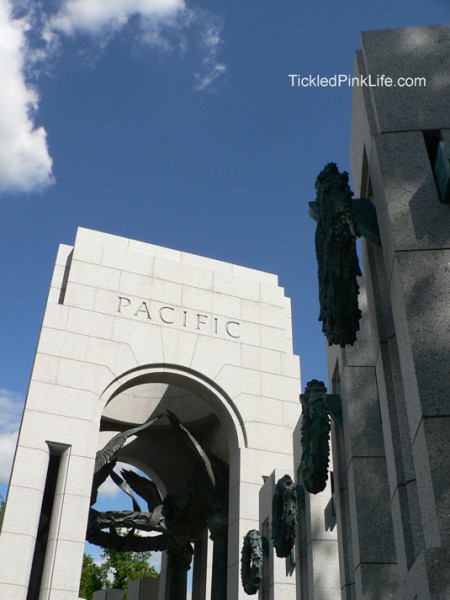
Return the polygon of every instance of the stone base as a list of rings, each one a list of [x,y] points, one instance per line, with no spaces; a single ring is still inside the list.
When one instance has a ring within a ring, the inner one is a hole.
[[[123,600],[123,591],[116,589],[105,589],[94,592],[93,596],[93,600]]]

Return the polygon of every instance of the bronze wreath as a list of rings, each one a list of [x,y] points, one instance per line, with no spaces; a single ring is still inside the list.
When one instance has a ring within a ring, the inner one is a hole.
[[[255,529],[248,531],[244,539],[241,555],[241,578],[244,591],[249,595],[253,595],[257,593],[259,589],[262,577],[263,559],[263,551],[261,534]]]
[[[308,492],[315,494],[319,493],[325,488],[328,475],[330,421],[326,400],[326,389],[323,382],[316,380],[312,380],[306,385],[305,393],[301,395],[301,400],[303,409],[302,416],[301,434],[302,454],[301,471],[305,487]]]
[[[295,541],[296,529],[298,518],[298,512],[296,486],[289,475],[285,475],[277,482],[272,504],[272,538],[277,557],[285,558],[289,556]]]

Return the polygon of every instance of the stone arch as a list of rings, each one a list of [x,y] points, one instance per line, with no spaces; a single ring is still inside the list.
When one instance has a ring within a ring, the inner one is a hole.
[[[123,373],[110,382],[99,398],[103,402],[102,413],[111,401],[121,393],[135,386],[145,383],[166,383],[173,384],[193,392],[209,405],[227,431],[227,438],[230,454],[240,448],[248,446],[248,438],[244,421],[236,405],[230,396],[216,383],[198,371],[179,365],[167,363],[154,363],[133,368]]]
[[[240,450],[248,446],[246,428],[242,417],[231,397],[219,386],[201,373],[175,364],[155,363],[140,366],[126,371],[108,384],[101,395],[98,410],[103,415],[100,419],[100,432],[110,437],[113,431],[124,428],[124,424],[132,426],[142,423],[151,417],[164,411],[169,407],[176,413],[170,403],[174,401],[172,394],[180,390],[186,391],[178,405],[181,411],[177,416],[205,450],[228,462],[230,470],[230,480],[237,479],[239,464],[237,457]],[[167,420],[162,419],[125,446],[117,453],[117,460],[136,466],[154,481],[162,493],[181,496],[188,493],[190,477],[193,465],[188,449],[178,445],[177,434]],[[219,581],[213,572],[221,572],[222,590],[226,593],[227,554],[228,524],[225,529],[213,520],[214,526],[197,531],[192,539],[194,550],[194,580],[193,599],[204,600],[207,582],[213,586],[212,580]],[[173,556],[164,554],[160,596],[164,598],[173,584],[174,571]],[[213,547],[208,540],[209,534],[214,541],[214,559],[216,567],[211,567]],[[218,452],[211,440],[222,439],[218,444]],[[187,404],[184,414],[182,408],[183,399]],[[217,571],[217,563],[223,566]]]

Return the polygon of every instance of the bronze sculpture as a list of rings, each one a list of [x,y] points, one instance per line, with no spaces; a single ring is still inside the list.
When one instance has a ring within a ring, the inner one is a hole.
[[[255,595],[258,591],[262,580],[263,560],[263,550],[262,539],[259,531],[253,529],[247,532],[245,536],[241,553],[241,579],[244,591],[249,595]]]
[[[272,538],[274,547],[278,557],[284,558],[289,556],[294,545],[296,528],[298,519],[297,492],[296,486],[289,475],[285,475],[277,482],[272,504]]]
[[[306,384],[305,393],[301,395],[302,411],[301,439],[302,451],[301,471],[305,488],[311,493],[316,494],[325,488],[328,476],[330,421],[327,402],[325,385],[321,381],[312,380]]]
[[[356,251],[356,238],[360,233],[355,219],[352,202],[353,195],[348,184],[348,172],[340,173],[335,163],[328,163],[318,176],[316,182],[316,201],[310,204],[310,208],[317,221],[315,241],[318,266],[319,294],[320,308],[319,320],[322,321],[322,328],[330,346],[337,343],[342,347],[353,344],[356,340],[356,333],[359,329],[359,322],[361,315],[358,305],[359,287],[356,276],[362,276]]]
[[[169,411],[139,426],[117,434],[97,453],[86,539],[91,543],[116,550],[153,551],[168,550],[169,564],[181,574],[189,568],[193,552],[192,542],[208,525],[214,544],[213,583],[215,580],[214,600],[223,600],[226,596],[226,571],[228,520],[228,465],[212,453],[206,452],[192,435],[182,424],[173,412]],[[121,477],[113,471],[118,453],[128,438],[147,429],[163,416],[167,416],[173,428],[181,432],[189,446],[198,456],[184,496],[176,496],[169,493],[162,499],[156,486],[151,480],[127,469],[122,469]],[[98,488],[108,476],[112,477],[116,484],[132,498],[133,510],[99,512],[92,507],[96,500]],[[185,596],[185,583],[180,585],[174,577],[174,584],[169,592],[169,600],[178,600]],[[146,500],[148,511],[142,511],[134,494]],[[157,531],[157,536],[140,536],[139,532]]]

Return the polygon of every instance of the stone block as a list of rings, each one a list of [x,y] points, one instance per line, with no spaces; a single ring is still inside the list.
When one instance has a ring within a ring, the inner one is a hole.
[[[355,588],[356,598],[364,600],[370,600],[374,598],[379,598],[385,600],[396,600],[399,598],[398,593],[398,586],[399,584],[396,564],[383,563],[379,564],[369,564],[361,563],[355,570]]]
[[[195,370],[202,373],[214,381],[221,370],[224,364],[241,367],[241,344],[207,336],[200,336],[199,334],[195,347],[191,362],[190,367]]]
[[[44,572],[44,579],[51,582],[51,589],[63,592],[71,592],[74,596],[78,595],[83,556],[84,542],[75,542],[63,540],[58,540],[58,552],[54,554],[52,563],[49,567],[49,572]],[[44,581],[43,582],[43,589],[46,589]]]
[[[280,287],[276,287],[262,283],[260,287],[260,298],[261,302],[272,305],[281,307],[285,308],[285,303],[284,288]]]
[[[348,471],[348,479],[350,510],[352,521],[352,542],[354,557],[354,562],[356,566],[360,563],[395,563],[395,551],[390,499],[389,494],[385,459],[376,457],[364,458],[353,457],[350,463]]]
[[[51,286],[59,290],[61,290],[66,269],[65,265],[60,265],[56,264],[52,273]]]
[[[385,342],[395,335],[395,331],[389,293],[389,286],[386,274],[384,256],[381,248],[374,245],[363,240],[362,244],[363,250],[362,267],[365,274],[365,280],[367,288],[368,306],[369,308],[368,313],[371,331],[375,337],[374,343],[375,348],[379,342]]]
[[[182,285],[171,281],[167,281],[153,277],[148,277],[133,273],[122,271],[120,279],[120,286],[115,289],[125,296],[131,295],[144,300],[155,300],[164,304],[175,305],[180,305],[182,298]]]
[[[11,482],[11,486],[17,486],[20,488],[31,488],[38,489],[37,481],[42,481],[42,487],[47,473],[48,463],[48,450],[44,448],[42,449],[29,448],[18,444],[14,461],[14,477]]]
[[[213,284],[213,272],[209,269],[187,264],[183,264],[169,260],[164,259],[160,257],[156,257],[154,262],[153,277],[182,284],[197,288],[212,290]]]
[[[59,364],[59,358],[54,356],[49,356],[38,351],[35,357],[32,374],[32,380],[50,383],[55,383],[57,376]]]
[[[66,289],[64,297],[64,306],[71,306],[88,310],[94,309],[97,289],[91,286],[70,282]]]
[[[60,244],[58,248],[58,250],[55,262],[56,265],[60,265],[65,267],[68,259],[73,252],[74,247],[69,245],[64,244]]]
[[[43,326],[50,328],[64,330],[66,326],[69,312],[69,308],[64,305],[47,303],[43,321]]]
[[[352,92],[351,126],[350,145],[350,161],[355,197],[363,197],[366,191],[367,181],[365,180],[367,167],[365,160],[370,163],[372,148],[372,140],[371,135],[377,133],[377,125],[373,113],[371,103],[370,90],[366,87],[353,87]],[[364,65],[362,53],[359,49],[355,54],[354,73],[355,77],[364,76]]]
[[[312,584],[310,587],[312,592],[311,596],[316,600],[336,600],[340,599],[340,583],[337,545],[336,541],[330,540],[314,540],[309,545],[308,550],[312,567],[309,578]]]
[[[264,396],[296,403],[297,405],[300,392],[300,382],[298,379],[269,373],[262,373],[262,393]]]
[[[269,423],[276,425],[280,425],[282,423],[283,415],[283,402],[274,399],[253,395],[246,394],[240,396],[239,400],[240,412],[245,422],[250,421],[254,422]]]
[[[28,588],[34,550],[35,538],[25,534],[10,533],[6,530],[2,530],[1,537],[2,543],[0,546],[0,559],[1,571],[0,592],[5,593],[4,598],[9,598],[6,594],[3,586],[9,589],[8,585],[16,587],[20,591],[23,586]]]
[[[30,384],[27,399],[27,408],[41,412],[46,413],[90,420],[94,417],[95,413],[98,396],[88,391],[84,391],[74,388],[64,387],[33,380]]]
[[[230,489],[230,513],[239,514],[240,519],[259,521],[259,492],[262,485],[262,480],[261,483],[251,483],[241,482],[238,490],[233,488]],[[234,506],[237,501],[238,503],[238,507]]]
[[[59,358],[56,382],[59,385],[92,392],[100,396],[108,384],[114,379],[116,374],[111,371],[106,367],[99,365],[94,365],[90,364],[63,358]]]
[[[78,333],[106,339],[110,339],[112,337],[114,321],[114,315],[105,315],[100,313],[96,313],[82,309],[71,307],[69,313],[66,329],[70,332]]]
[[[325,510],[331,499],[331,488],[329,480],[328,480],[326,489],[316,495],[307,493],[305,495],[307,542],[310,543],[314,540],[326,541],[328,542],[337,540],[337,527],[331,531],[325,529]],[[316,571],[316,566],[314,570]]]
[[[263,450],[258,450],[250,448],[246,448],[241,451],[240,472],[240,481],[245,482],[263,485],[263,476],[268,477],[273,469],[277,472],[282,472],[281,476],[292,471],[292,457],[291,453],[285,454],[278,452],[271,452]],[[235,479],[232,483],[238,483]]]
[[[300,403],[290,402],[282,402],[282,415],[283,413],[282,421],[282,425],[292,427],[299,421],[301,414],[302,409]]]
[[[271,305],[244,299],[242,301],[242,318],[246,320],[253,321],[269,327],[273,327],[284,330],[285,324],[285,309]]]
[[[425,252],[403,252],[396,257],[396,269],[395,273],[398,278],[398,286],[392,289],[400,297],[396,298],[394,313],[401,329],[403,337],[398,339],[403,378],[408,388],[408,408],[410,415],[411,433],[414,437],[421,416],[450,416],[450,399],[447,392],[450,385],[450,373],[446,367],[450,358],[447,330],[447,307],[450,288],[449,268],[450,260],[450,250],[444,249]],[[418,390],[414,393],[410,388],[416,383]],[[409,392],[415,400],[409,405],[410,399]],[[417,404],[417,392],[419,396],[419,405]]]
[[[42,327],[39,343],[39,351],[45,354],[60,357],[70,358],[74,360],[83,361],[86,357],[88,342],[88,337],[85,335],[80,335],[71,331],[64,331]],[[68,327],[71,327],[70,320],[70,314]]]
[[[361,276],[358,280],[360,288],[358,299],[359,307],[362,313],[362,317],[359,323],[360,328],[357,334],[357,342],[352,346],[347,346],[342,350],[343,366],[355,367],[374,366],[376,359],[376,334],[372,331],[370,319],[368,313],[368,300],[365,285],[365,278]]]
[[[395,336],[386,343],[381,344],[376,369],[380,401],[380,410],[382,419],[383,433],[391,495],[395,492],[396,486],[414,478],[414,471],[412,462],[411,443],[410,435],[400,370],[400,367]]]
[[[180,262],[182,257],[182,252],[174,249],[163,247],[145,242],[138,241],[129,239],[127,240],[128,246],[128,250],[144,254],[151,256],[160,257],[167,260],[171,260],[175,262]]]
[[[68,285],[72,282],[88,286],[97,287],[109,290],[117,291],[119,287],[119,283],[121,272],[117,269],[102,266],[95,264],[72,260]]]
[[[391,501],[391,508],[394,531],[396,551],[396,557],[398,565],[400,579],[404,577],[414,560],[415,554],[413,528],[413,520],[418,517],[413,512],[419,510],[419,506],[410,506],[408,490],[406,485],[400,485],[396,490]]]
[[[62,503],[58,529],[57,528],[58,542],[62,540],[74,542],[84,543],[86,536],[86,529],[90,503],[90,486],[84,485],[84,496],[65,493],[61,499]]]
[[[246,428],[248,436],[248,447],[263,450],[267,450],[273,452],[279,452],[283,454],[290,454],[292,450],[292,428],[287,426],[284,427],[270,424],[252,421],[246,423]]]
[[[391,276],[394,253],[399,251],[428,250],[449,247],[450,233],[445,225],[448,218],[449,206],[440,202],[422,131],[409,132],[385,134],[375,137],[374,156],[371,166],[373,177],[374,200],[376,204],[377,214],[386,266],[387,278]]]
[[[427,418],[422,420],[413,444],[413,453],[417,479],[417,486],[422,518],[426,546],[433,546],[448,545],[450,540],[450,465],[448,459],[450,455],[450,417],[442,417],[440,418]]]
[[[221,272],[215,272],[213,282],[213,291],[225,294],[236,296],[242,299],[246,299],[260,301],[260,284],[259,282],[234,276]]]
[[[348,459],[352,456],[383,456],[384,452],[382,428],[378,397],[378,390],[375,371],[374,367],[355,367],[346,367],[342,372],[341,392],[345,437]]]
[[[65,485],[65,490],[66,494],[83,496],[90,495],[91,481],[93,474],[95,458],[93,457],[79,456],[71,452],[69,460],[67,475]]]
[[[282,369],[281,373],[286,376],[298,379],[300,388],[301,390],[300,376],[300,358],[294,355],[282,353],[281,358],[282,365]]]
[[[39,521],[39,517],[42,500],[46,472],[41,470],[39,479],[36,479],[36,489],[20,487],[17,485],[11,485],[8,491],[8,500],[7,509],[2,529],[2,536],[7,533],[29,536],[31,538],[36,538]]]
[[[291,345],[289,340],[287,340],[285,330],[273,327],[269,327],[261,324],[261,347],[288,353]]]
[[[56,287],[51,286],[53,287],[50,287],[47,299],[47,305],[54,304],[52,305],[57,305],[60,303],[61,297],[61,289]]]
[[[408,130],[430,130],[450,127],[448,84],[446,77],[450,69],[450,58],[447,50],[450,40],[450,28],[446,25],[436,25],[362,32],[361,37],[361,45],[366,75],[372,74],[373,78],[382,73],[390,76],[395,84],[399,77],[426,77],[426,86],[419,87],[383,86],[375,86],[370,88],[374,110],[380,132],[386,132]]]
[[[186,264],[197,266],[201,268],[205,268],[226,273],[231,274],[233,269],[233,265],[229,263],[223,261],[185,252],[181,252],[181,263]]]
[[[230,296],[226,296],[222,294],[216,294],[209,290],[184,285],[182,291],[182,298],[181,302],[183,307],[187,309],[200,310],[210,313],[214,312],[216,314],[225,314],[218,310],[213,310],[213,299],[215,298],[217,304],[217,299],[221,298],[224,303],[227,300],[231,300],[230,310],[235,309],[235,316],[241,317],[241,303],[240,299]]]
[[[103,252],[101,260],[102,265],[128,272],[140,274],[146,276],[151,276],[153,273],[153,267],[155,259],[153,256],[120,248],[105,245],[103,248]]]
[[[101,244],[107,246],[111,246],[124,249],[127,249],[130,241],[126,238],[102,232],[96,231],[81,227],[78,227],[76,235],[75,245],[80,246],[94,244]]]
[[[143,577],[141,578],[131,581],[128,585],[127,594],[127,600],[158,600],[159,594],[159,578]]]
[[[94,592],[93,596],[93,600],[123,600],[123,591],[116,589],[105,589]]]
[[[232,264],[232,271],[233,275],[247,279],[253,280],[258,282],[268,284],[266,285],[278,286],[278,276],[275,274],[239,265]]]
[[[249,369],[272,373],[281,374],[282,368],[282,353],[276,350],[264,349],[256,348],[253,346],[242,344],[242,366]]]
[[[86,262],[94,264],[100,264],[102,259],[103,250],[104,248],[103,244],[98,240],[87,243],[81,244],[76,244],[74,248],[73,255],[73,259],[79,261]]]
[[[77,418],[69,417],[36,411],[30,409],[25,412],[22,423],[21,432],[21,440],[26,440],[27,447],[41,449],[45,449],[47,446],[46,441],[61,444],[67,444],[71,445],[75,454],[89,456],[94,451],[97,434],[98,425],[88,420]]]
[[[262,373],[258,371],[250,371],[247,369],[229,365],[225,365],[215,379],[215,382],[224,389],[229,396],[236,401],[238,401],[239,396],[247,394],[254,395],[261,395],[262,391]]]
[[[138,362],[129,344],[125,343],[114,342],[109,339],[104,339],[96,337],[89,337],[88,340],[86,356],[86,362],[105,366],[114,373],[118,375],[122,373],[138,366]]]

